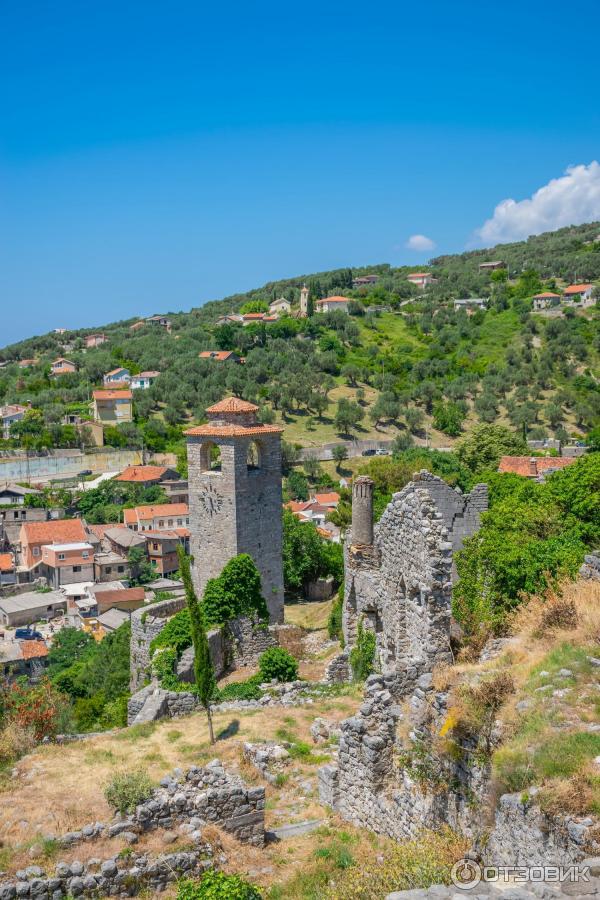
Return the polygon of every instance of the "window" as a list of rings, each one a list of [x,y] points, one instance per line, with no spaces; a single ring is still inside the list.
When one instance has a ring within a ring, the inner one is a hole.
[[[59,559],[57,560],[64,560],[65,558],[65,554],[63,553],[59,553],[57,558]]]
[[[177,524],[178,526],[182,526],[183,522],[184,521],[180,518],[178,519],[177,520]]]
[[[73,567],[73,571],[74,573],[81,572],[81,566],[79,565],[74,565]]]
[[[124,566],[121,565],[117,567],[118,574],[124,572]]]
[[[151,558],[151,565],[154,567],[156,567],[157,564],[157,560],[153,558],[152,560]]]
[[[112,571],[112,567],[110,566],[106,566],[105,568],[105,572],[106,574],[110,574]]]
[[[173,519],[169,519],[168,522],[168,527],[172,527],[173,525]]]
[[[201,445],[199,452],[199,456],[200,468],[202,472],[221,472],[221,452],[219,447],[211,442],[206,443]]]
[[[89,557],[89,552],[87,551],[83,551],[82,554],[82,558],[84,559],[88,559]]]
[[[159,528],[163,528],[164,526],[164,520],[160,519],[158,525],[159,523]]]
[[[157,542],[153,542],[153,549],[154,551],[158,551],[159,549],[159,545]]]
[[[186,520],[186,524],[190,525],[189,524],[189,517],[187,517]]]
[[[33,556],[39,556],[40,554],[40,548],[38,547],[33,547]]]

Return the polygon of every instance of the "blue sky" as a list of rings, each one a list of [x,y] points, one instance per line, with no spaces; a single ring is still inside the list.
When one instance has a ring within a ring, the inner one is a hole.
[[[488,4],[432,2],[424,6],[394,2],[273,4],[173,2],[21,2],[2,5],[0,69],[0,345],[56,327],[93,326],[134,315],[183,309],[277,278],[340,266],[380,262],[422,264],[433,252],[407,249],[409,236],[423,234],[436,244],[433,254],[459,251],[474,240],[519,238],[522,233],[600,217],[600,170],[589,166],[600,157],[600,111],[592,65],[572,49],[600,26],[597,2]],[[496,205],[510,197],[518,204],[493,215]]]

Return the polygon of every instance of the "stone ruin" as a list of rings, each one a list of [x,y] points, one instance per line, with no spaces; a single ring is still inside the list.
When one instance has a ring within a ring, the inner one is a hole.
[[[518,864],[535,866],[547,860],[564,865],[581,861],[590,847],[596,848],[592,819],[563,816],[549,821],[531,799],[508,794],[499,799],[493,822],[486,819],[486,811],[493,808],[489,763],[474,759],[478,736],[462,736],[465,753],[457,756],[435,754],[436,742],[449,716],[449,692],[434,689],[433,668],[453,661],[450,643],[452,586],[457,577],[453,558],[467,537],[478,532],[481,513],[487,509],[487,485],[478,485],[466,496],[424,470],[393,497],[376,527],[372,515],[373,481],[361,476],[353,484],[352,528],[346,539],[343,626],[347,648],[332,667],[342,674],[357,635],[359,621],[376,636],[375,674],[368,677],[362,704],[356,714],[342,722],[337,763],[324,766],[319,773],[320,799],[351,823],[400,840],[415,839],[423,828],[434,828],[447,824],[469,836],[483,855],[492,853],[495,863],[517,863],[513,834],[519,834]],[[486,844],[480,839],[488,831]]]

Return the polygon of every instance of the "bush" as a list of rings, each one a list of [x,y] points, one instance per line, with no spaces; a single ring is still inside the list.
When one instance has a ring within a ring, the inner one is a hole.
[[[267,682],[272,680],[276,680],[282,682],[287,682],[296,680],[298,673],[298,664],[296,659],[286,649],[279,647],[271,647],[260,656],[259,661],[259,674],[262,681]]]
[[[230,875],[212,870],[207,870],[198,883],[188,879],[179,882],[177,896],[177,900],[262,900],[262,894],[252,885],[237,875]]]
[[[239,700],[258,700],[262,695],[260,688],[260,683],[264,680],[259,673],[244,681],[230,683],[218,691],[216,698],[217,702],[225,702]]]
[[[339,639],[343,649],[344,646],[344,640],[342,626],[343,600],[344,589],[342,584],[333,602],[328,619],[327,626],[329,638],[333,640]]]
[[[262,589],[260,574],[252,558],[247,554],[241,554],[227,562],[218,578],[208,580],[205,590],[202,604],[205,621],[207,625],[223,623],[240,616],[258,617],[262,620],[268,620],[268,612]]]
[[[150,645],[150,651],[153,655],[158,648],[171,648],[175,650],[178,658],[183,651],[192,645],[192,639],[190,619],[188,609],[184,608],[169,619],[166,625],[156,637],[152,641]]]
[[[374,632],[364,628],[362,617],[358,624],[357,643],[350,653],[350,663],[354,680],[359,681],[364,681],[374,670],[374,661],[376,645],[376,638]]]
[[[105,788],[104,794],[109,804],[115,808],[122,814],[134,812],[136,806],[149,798],[154,786],[147,773],[142,770],[135,772],[123,772],[115,774]]]
[[[161,683],[165,678],[174,674],[177,661],[177,653],[175,649],[171,647],[165,647],[163,648],[158,648],[152,659],[152,666],[153,672]]]
[[[10,763],[34,749],[36,742],[33,732],[13,722],[6,725],[0,732],[0,765]]]

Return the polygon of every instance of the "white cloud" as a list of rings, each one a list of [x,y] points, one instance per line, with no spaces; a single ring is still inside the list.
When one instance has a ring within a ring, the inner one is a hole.
[[[539,189],[529,198],[518,201],[508,198],[497,205],[492,216],[475,232],[473,243],[488,245],[524,239],[531,235],[553,230],[570,225],[575,225],[600,219],[600,164],[596,160],[587,165],[570,166],[561,177],[553,179]]]
[[[420,234],[416,234],[409,237],[405,245],[408,249],[420,252],[432,251],[436,245],[434,241],[425,235]]]

